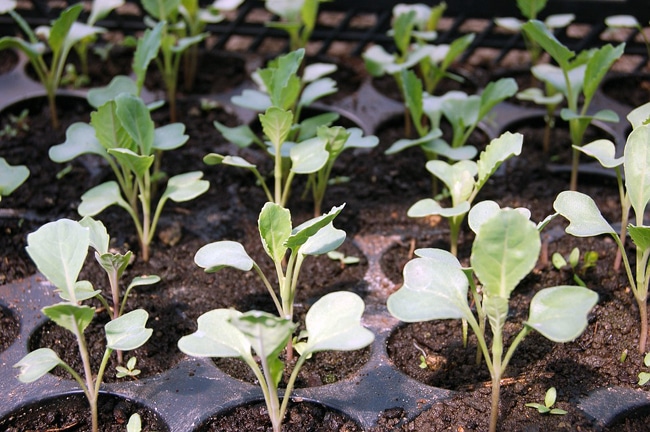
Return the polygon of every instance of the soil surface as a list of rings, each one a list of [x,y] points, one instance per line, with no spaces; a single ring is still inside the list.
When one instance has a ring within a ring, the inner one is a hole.
[[[131,249],[137,257],[123,276],[124,286],[135,276],[155,273],[163,279],[158,285],[136,288],[127,302],[127,310],[141,307],[150,312],[148,326],[153,328],[157,339],[136,352],[139,368],[149,377],[167,369],[183,356],[176,348],[177,339],[195,330],[197,316],[215,308],[257,309],[274,312],[273,303],[257,275],[229,269],[207,275],[192,260],[199,247],[216,240],[240,241],[269,277],[275,272],[258,239],[257,216],[266,199],[251,173],[228,166],[205,166],[201,158],[208,153],[237,154],[258,165],[261,173],[270,173],[271,159],[256,148],[239,149],[224,141],[211,124],[215,119],[232,127],[239,123],[232,114],[220,108],[204,112],[196,98],[184,98],[179,108],[180,121],[185,122],[190,139],[184,147],[162,157],[162,168],[169,176],[201,169],[212,186],[205,195],[186,203],[169,202],[162,214],[150,261],[143,263],[132,223],[121,208],[110,208],[98,215],[112,237],[111,247],[123,253]],[[611,271],[616,245],[608,238],[576,239],[563,234],[563,222],[557,218],[547,229],[549,254],[557,251],[567,256],[574,247],[599,253],[598,265],[580,275],[591,289],[597,290],[600,300],[590,317],[588,330],[574,342],[554,345],[533,332],[520,346],[508,370],[503,390],[500,420],[502,430],[593,430],[594,426],[577,407],[577,401],[598,386],[619,385],[636,389],[637,373],[646,369],[636,348],[638,313],[624,274]],[[384,293],[373,292],[364,277],[369,266],[357,239],[372,235],[396,237],[395,245],[381,261],[385,275],[398,287],[401,282],[401,269],[417,247],[448,247],[448,226],[443,218],[410,219],[405,214],[417,200],[431,196],[431,178],[424,167],[424,157],[418,148],[388,156],[383,153],[404,131],[387,124],[379,134],[381,143],[376,149],[342,153],[331,176],[350,176],[350,182],[330,185],[323,208],[346,203],[345,208],[334,224],[348,233],[342,252],[362,258],[359,265],[342,266],[324,256],[307,258],[296,298],[298,318],[322,295],[337,290],[351,290],[369,302],[385,301]],[[0,283],[17,281],[37,272],[24,249],[26,235],[45,223],[65,217],[77,220],[80,197],[88,188],[113,178],[109,166],[93,157],[83,157],[65,165],[54,164],[47,156],[48,148],[65,140],[65,128],[74,121],[88,121],[90,111],[84,102],[60,99],[62,128],[53,132],[45,105],[30,105],[30,133],[0,141],[0,154],[11,164],[26,164],[32,173],[26,183],[1,202]],[[398,327],[388,348],[393,362],[408,374],[427,384],[457,390],[456,395],[409,421],[414,413],[384,412],[375,431],[410,430],[485,430],[489,413],[490,394],[486,365],[474,366],[475,343],[473,338],[465,349],[460,342],[460,323],[433,322]],[[539,150],[539,132],[524,128],[524,150],[521,156],[505,164],[480,192],[478,200],[493,199],[503,206],[530,208],[534,222],[553,212],[552,204],[558,193],[568,188],[568,172],[549,172]],[[542,262],[513,294],[506,338],[512,338],[525,319],[531,296],[543,287],[573,283],[570,271],[557,271],[547,262]],[[300,385],[318,385],[345,378],[367,360],[368,350],[318,360],[327,363],[320,373],[306,368]],[[607,220],[614,222],[620,219],[617,190],[613,178],[583,175],[578,188],[593,197]],[[298,178],[289,205],[295,226],[313,216],[312,200],[303,198],[304,179]],[[558,388],[558,407],[570,412],[565,416],[543,416],[523,404],[542,401],[550,385]],[[65,348],[71,337],[47,324],[32,338],[31,345]],[[110,297],[105,277],[91,256],[82,275]],[[328,425],[332,414],[312,413],[322,408],[296,403],[300,414],[291,413],[286,424],[306,414],[321,426]],[[466,264],[471,250],[472,233],[464,226],[458,255]],[[344,419],[331,428],[313,429],[304,425],[292,430],[360,430]],[[263,404],[241,411],[243,419],[265,417]],[[418,368],[420,352],[413,341],[431,357],[431,367]],[[164,107],[153,115],[159,125],[165,124],[167,115]],[[486,146],[488,137],[479,134],[475,146]],[[218,366],[227,372],[233,363],[219,361]],[[116,362],[114,358],[106,375],[111,380]],[[223,430],[218,422],[204,430]],[[628,430],[645,430],[628,422]],[[618,361],[625,349],[628,358],[623,362]],[[229,371],[244,380],[251,378]],[[98,323],[107,315],[99,312]],[[8,120],[3,112],[0,125]]]

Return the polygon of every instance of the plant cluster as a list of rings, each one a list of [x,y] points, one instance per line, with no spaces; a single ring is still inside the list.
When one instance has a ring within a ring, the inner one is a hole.
[[[522,340],[534,330],[555,343],[574,341],[584,331],[599,296],[585,285],[584,272],[596,264],[599,254],[574,249],[568,257],[553,255],[555,269],[571,271],[575,285],[554,286],[537,291],[530,302],[527,320],[510,323],[510,297],[520,282],[534,270],[542,249],[540,232],[558,215],[568,220],[567,233],[581,237],[609,234],[614,238],[640,313],[639,352],[647,352],[647,301],[650,282],[650,229],[643,220],[650,198],[650,103],[628,115],[632,128],[622,157],[616,157],[614,143],[603,139],[584,145],[585,130],[594,121],[618,121],[611,109],[592,113],[589,108],[601,80],[624,51],[624,43],[575,53],[559,42],[551,30],[570,24],[571,16],[536,20],[546,1],[516,2],[528,22],[504,18],[498,23],[523,31],[532,62],[531,74],[545,85],[519,94],[545,106],[547,127],[552,127],[557,108],[565,101],[560,117],[569,123],[573,153],[571,190],[558,194],[553,206],[556,213],[537,224],[531,221],[528,208],[503,208],[495,201],[474,202],[482,189],[507,160],[522,153],[524,136],[506,131],[480,150],[467,142],[500,102],[517,94],[516,80],[507,77],[488,84],[479,95],[455,91],[435,94],[441,79],[463,80],[449,69],[475,39],[473,33],[439,46],[432,43],[447,5],[395,5],[391,32],[395,53],[374,45],[363,56],[371,76],[392,75],[404,98],[406,132],[385,151],[389,156],[411,147],[421,147],[434,184],[433,198],[421,199],[408,209],[408,217],[441,216],[449,220],[450,250],[420,248],[404,268],[404,284],[387,298],[387,311],[404,323],[453,318],[463,320],[465,344],[469,327],[477,339],[477,365],[485,363],[491,378],[490,432],[497,430],[501,380]],[[325,96],[337,93],[337,83],[330,77],[337,65],[305,62],[305,49],[316,26],[320,0],[266,0],[265,7],[279,19],[267,25],[288,32],[290,52],[272,59],[252,75],[257,89],[247,89],[232,98],[232,104],[257,112],[259,123],[230,127],[215,120],[216,130],[239,149],[254,145],[270,159],[270,174],[239,155],[207,154],[202,161],[209,165],[221,164],[249,170],[255,177],[266,197],[256,225],[265,254],[275,272],[269,276],[239,242],[224,240],[207,243],[196,252],[193,262],[210,274],[228,267],[256,274],[271,298],[276,311],[214,309],[198,317],[196,331],[179,339],[177,348],[190,356],[239,358],[253,371],[262,392],[274,432],[280,431],[300,369],[316,352],[359,350],[372,344],[375,335],[360,323],[366,305],[357,294],[342,291],[326,294],[310,306],[303,323],[295,319],[294,308],[306,258],[323,254],[343,267],[360,261],[337,251],[347,234],[333,225],[345,205],[321,211],[337,160],[345,149],[371,149],[379,144],[376,136],[365,136],[360,128],[340,126],[338,112],[313,113]],[[60,302],[42,309],[44,315],[76,336],[84,373],[77,372],[48,347],[34,350],[16,364],[21,382],[33,382],[60,365],[78,382],[90,405],[93,431],[98,430],[97,402],[109,358],[116,352],[118,377],[135,379],[140,373],[134,355],[124,362],[123,354],[148,342],[153,330],[146,328],[148,313],[141,309],[126,312],[126,299],[133,288],[159,282],[159,276],[138,276],[123,290],[120,282],[134,255],[110,250],[110,238],[103,223],[92,218],[114,204],[126,210],[136,230],[142,259],[148,262],[154,237],[165,203],[194,200],[210,188],[200,170],[167,177],[160,169],[162,153],[181,148],[188,140],[183,123],[175,122],[177,88],[182,64],[185,89],[190,89],[195,78],[199,46],[207,37],[206,24],[223,20],[222,11],[237,9],[242,0],[219,0],[204,9],[197,0],[142,0],[147,28],[137,42],[132,66],[134,78],[117,75],[108,86],[88,91],[88,101],[94,109],[89,123],[74,123],[67,129],[65,142],[49,148],[50,159],[61,164],[86,154],[98,156],[115,177],[84,192],[77,210],[82,220],[61,219],[47,223],[27,237],[27,253],[58,294]],[[67,69],[74,83],[87,74],[87,52],[103,29],[94,25],[123,2],[119,0],[95,1],[85,24],[77,22],[84,6],[77,4],[64,9],[50,27],[32,30],[15,11],[15,0],[0,0],[0,13],[10,14],[27,38],[0,38],[0,49],[20,49],[27,55],[47,93],[54,128],[58,126],[55,95]],[[621,229],[618,233],[601,215],[592,198],[576,191],[579,153],[585,153],[615,171],[620,193]],[[171,124],[156,126],[150,112],[162,105],[158,102],[148,104],[140,97],[150,62],[156,62],[165,82]],[[84,333],[99,311],[87,302],[99,303],[109,316],[104,354],[98,370],[92,370]],[[295,226],[288,205],[296,175],[303,175],[314,204],[314,217]],[[13,193],[30,175],[26,166],[13,166],[0,157],[0,197]],[[111,294],[106,297],[88,281],[79,279],[90,248],[107,279]],[[551,386],[542,403],[525,403],[543,414],[567,414],[555,405],[558,391]],[[456,257],[466,215],[472,239],[468,268]],[[0,135],[28,132],[27,112],[15,117]],[[66,68],[66,59],[73,48],[80,55],[82,72]],[[140,431],[142,421],[136,414],[128,421],[127,431]],[[612,26],[639,26],[619,16],[607,23]],[[429,368],[426,350],[414,345],[422,353],[420,367]],[[628,235],[634,246],[633,260],[625,247]],[[545,51],[557,65],[539,63]],[[641,371],[638,385],[645,385],[650,375]],[[283,392],[281,383],[285,370],[289,375]],[[451,136],[443,136],[443,126],[450,126]]]

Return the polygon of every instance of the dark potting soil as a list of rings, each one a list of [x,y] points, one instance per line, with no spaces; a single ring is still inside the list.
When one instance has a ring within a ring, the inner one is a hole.
[[[14,51],[10,50],[3,50],[3,58],[0,62],[0,75],[7,73],[11,71],[15,68],[18,63],[18,55]]]
[[[10,432],[37,431],[73,431],[86,432],[91,431],[91,422],[90,409],[84,394],[73,394],[40,401],[33,406],[26,407],[11,415],[0,420],[0,427],[3,431]],[[100,432],[124,432],[129,419],[135,412],[141,416],[142,431],[149,432],[155,431],[160,432],[169,431],[168,427],[154,411],[128,400],[111,395],[101,394],[98,401],[99,427]]]
[[[292,401],[289,405],[283,423],[282,432],[355,432],[363,430],[359,425],[342,413],[328,409],[320,405],[308,402],[298,402]],[[196,430],[199,432],[212,432],[271,431],[272,426],[268,416],[268,412],[265,403],[258,403],[241,407],[237,407],[222,415],[217,415],[209,419]]]
[[[20,326],[18,319],[10,309],[0,304],[0,352],[1,352],[8,348],[18,335]]]

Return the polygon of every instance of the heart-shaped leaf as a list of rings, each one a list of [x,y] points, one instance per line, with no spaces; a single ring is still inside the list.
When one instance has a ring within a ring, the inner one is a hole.
[[[243,246],[239,243],[232,241],[219,241],[205,245],[199,249],[195,255],[194,260],[197,265],[205,269],[206,272],[215,272],[225,267],[232,267],[244,271],[248,271],[253,268],[254,262],[246,252]]]
[[[78,213],[82,216],[93,216],[99,213],[108,207],[115,204],[126,209],[130,209],[128,203],[122,198],[118,184],[114,181],[110,181],[99,185],[89,190],[82,195],[80,204],[78,208]]]
[[[603,217],[592,198],[587,195],[574,191],[564,191],[559,194],[554,202],[553,207],[557,212],[569,221],[569,225],[566,229],[566,232],[577,237],[587,237],[596,236],[602,234],[615,234],[615,231]]]
[[[35,381],[63,362],[51,348],[40,348],[31,352],[25,356],[17,363],[13,367],[21,369],[17,378],[24,383],[30,383]]]
[[[161,200],[168,198],[176,202],[183,202],[191,200],[205,193],[209,188],[209,182],[206,180],[202,180],[203,174],[201,171],[194,171],[171,177],[168,181],[166,189]]]
[[[86,153],[99,155],[103,157],[107,156],[106,150],[97,139],[95,129],[89,124],[79,122],[70,125],[66,131],[66,139],[64,143],[50,147],[48,153],[51,160],[55,162],[62,163],[72,160],[81,155]]]
[[[539,291],[531,300],[529,318],[524,324],[534,329],[550,340],[557,342],[568,342],[577,338],[584,330],[588,323],[587,316],[598,300],[598,294],[586,288],[575,286],[557,286]]]
[[[105,326],[105,330],[107,343],[107,347],[114,350],[129,351],[140,347],[151,337],[153,330],[145,327],[148,317],[148,313],[141,309],[137,309],[110,321]]]
[[[243,314],[233,309],[215,309],[200,316],[197,321],[198,327],[197,331],[180,339],[178,343],[179,349],[186,354],[198,357],[240,357],[244,359],[249,363],[255,363],[251,353],[251,345],[247,338],[235,327],[229,322],[237,318]]]

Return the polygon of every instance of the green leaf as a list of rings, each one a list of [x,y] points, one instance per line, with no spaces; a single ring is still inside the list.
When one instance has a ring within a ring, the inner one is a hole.
[[[644,251],[650,248],[650,227],[646,226],[638,226],[628,225],[628,231],[630,236],[637,247],[640,251]]]
[[[254,262],[246,252],[243,246],[239,243],[232,241],[218,241],[203,246],[195,253],[194,261],[197,265],[205,269],[206,273],[215,272],[225,267],[232,267],[244,271],[249,271],[253,268]]]
[[[615,234],[614,230],[604,218],[601,214],[592,198],[587,195],[574,191],[564,191],[559,194],[554,202],[553,207],[557,212],[569,221],[569,225],[566,229],[566,232],[577,237],[589,237],[604,234]]]
[[[415,19],[416,15],[415,11],[409,11],[408,13],[404,13],[397,16],[392,25],[394,33],[394,41],[397,48],[400,53],[407,53],[410,45],[412,31],[415,24]]]
[[[423,87],[422,82],[412,70],[402,70],[401,75],[402,92],[405,102],[404,100],[405,105],[413,120],[416,124],[421,122],[421,119],[424,113],[423,108]]]
[[[269,138],[276,152],[280,152],[281,147],[287,139],[289,133],[293,122],[293,113],[276,107],[271,107],[266,110],[265,114],[260,114],[259,116],[262,126],[264,134]]]
[[[308,338],[307,344],[301,352],[301,356],[320,351],[347,351],[361,349],[372,343],[374,339],[374,333],[360,325],[365,306],[363,301],[358,295],[351,292],[340,291],[327,294],[321,298],[309,308],[305,320]],[[331,311],[336,311],[335,315]]]
[[[486,183],[489,178],[503,162],[513,156],[521,154],[523,139],[523,135],[516,133],[505,132],[500,137],[493,139],[483,152],[481,152],[477,165],[478,171],[477,188],[481,188]]]
[[[601,165],[606,168],[614,168],[623,164],[624,162],[624,157],[616,158],[615,155],[616,150],[614,143],[606,139],[599,139],[580,147],[576,146],[574,148],[598,160]]]
[[[133,252],[129,251],[123,255],[118,253],[114,254],[110,253],[97,254],[95,255],[97,262],[101,265],[103,269],[110,273],[117,272],[118,279],[121,277],[125,270],[128,266],[132,257],[132,253]]]
[[[618,122],[619,120],[618,114],[616,114],[613,110],[605,109],[601,110],[597,112],[592,115],[588,115],[577,113],[565,108],[561,110],[560,115],[562,119],[567,121],[574,120],[580,120],[587,123],[593,121],[591,120],[596,120],[608,122]]]
[[[373,45],[365,51],[362,55],[366,69],[371,76],[378,77],[386,74],[386,65],[391,65],[395,63],[395,59],[393,55],[389,53],[380,45]]]
[[[625,186],[632,206],[636,215],[643,215],[646,207],[650,198],[650,148],[647,143],[650,143],[650,126],[644,125],[634,129],[628,136],[624,151]]]
[[[236,127],[230,128],[214,120],[214,125],[227,141],[231,142],[241,148],[248,147],[258,139],[255,134],[248,125],[241,125]]]
[[[478,121],[484,117],[499,103],[516,94],[518,89],[518,86],[514,78],[502,78],[495,82],[490,82],[481,94],[480,99],[480,108],[478,116]]]
[[[430,151],[439,155],[447,158],[451,161],[457,161],[473,159],[476,155],[478,151],[473,145],[466,145],[458,147],[452,147],[447,143],[441,139],[435,139],[422,145],[422,148],[426,151]]]
[[[628,120],[634,129],[640,126],[642,126],[650,123],[650,101],[636,108],[630,112],[627,116]]]
[[[407,214],[410,217],[426,217],[432,215],[440,215],[447,218],[466,214],[470,209],[471,204],[467,201],[462,201],[455,206],[450,208],[444,208],[436,201],[430,198],[426,198],[418,201],[409,208]]]
[[[407,148],[420,145],[424,145],[433,140],[442,136],[442,131],[438,128],[434,128],[428,133],[424,136],[420,138],[411,140],[412,139],[401,139],[392,144],[385,152],[386,155],[394,154],[403,150]]]
[[[53,23],[49,35],[48,42],[51,49],[57,56],[63,49],[71,27],[78,17],[83,8],[83,4],[76,4],[65,9]]]
[[[251,344],[254,351],[261,357],[268,359],[275,357],[286,347],[288,341],[297,325],[287,319],[281,318],[267,312],[255,311],[249,311],[240,315],[230,319],[231,324],[244,334]]]
[[[273,106],[271,99],[268,95],[259,91],[250,89],[244,89],[241,95],[236,95],[231,98],[231,102],[235,105],[258,112],[263,112]]]
[[[102,147],[106,149],[118,148],[127,149],[135,152],[138,149],[134,141],[123,127],[121,122],[116,113],[116,106],[115,102],[110,101],[99,107],[95,112],[91,113],[91,124],[95,132],[95,136]]]
[[[155,156],[153,155],[141,155],[125,148],[113,148],[108,150],[108,153],[116,159],[120,165],[126,168],[135,174],[136,177],[141,178],[147,173],[154,162]]]
[[[137,413],[133,413],[129,418],[128,422],[126,426],[127,430],[127,432],[141,432],[142,428],[142,423],[140,415]]]
[[[432,160],[426,163],[426,169],[445,184],[451,193],[452,201],[455,205],[467,200],[471,195],[475,187],[475,177],[478,172],[478,167],[476,163],[472,161],[462,160],[451,165],[441,160]]]
[[[198,327],[197,331],[187,336],[182,337],[178,343],[179,349],[186,354],[197,357],[239,357],[245,359],[248,364],[255,363],[251,353],[251,344],[241,331],[240,331],[229,322],[243,315],[239,312],[232,309],[215,309],[200,316],[197,321]]]
[[[121,93],[125,93],[133,95],[137,95],[138,93],[137,85],[129,76],[119,75],[114,77],[108,85],[104,87],[93,88],[88,91],[87,98],[89,104],[95,108],[97,108],[103,105],[107,102],[113,100]],[[99,2],[93,2],[94,4]]]
[[[123,93],[115,97],[116,107],[116,114],[122,125],[127,132],[137,144],[140,153],[147,156],[151,154],[154,138],[154,124],[150,116],[149,109],[139,97]]]
[[[68,219],[59,219],[59,220],[45,224],[36,231],[28,235],[26,251],[36,265],[39,271],[71,300],[75,302],[75,286],[78,277],[87,255],[89,243],[89,230],[78,223]]]
[[[299,142],[317,136],[317,130],[320,128],[329,126],[339,119],[340,115],[335,112],[326,112],[310,117],[309,117],[299,123],[299,134],[297,140]]]
[[[483,296],[482,307],[486,315],[493,333],[501,333],[507,319],[509,310],[508,298],[497,295],[493,296],[486,292]]]
[[[148,314],[145,310],[137,309],[112,320],[105,325],[107,347],[114,350],[129,351],[140,347],[151,337],[153,330],[145,327],[148,318]]]
[[[149,275],[145,276],[140,276],[133,278],[133,279],[127,288],[127,291],[134,287],[143,286],[148,286],[160,282],[161,278],[156,275]]]
[[[154,28],[145,30],[144,35],[140,38],[138,40],[137,46],[134,54],[132,66],[133,70],[136,75],[136,79],[137,89],[142,89],[148,67],[151,61],[157,57],[160,48],[162,37],[162,33],[166,22],[158,22]]]
[[[300,80],[296,75],[304,57],[305,51],[302,48],[282,56],[278,57],[269,63],[267,68],[258,71],[259,76],[262,80],[271,99],[273,106],[285,109],[293,106],[300,92]]]
[[[330,156],[329,152],[326,149],[327,141],[319,137],[315,137],[302,142],[294,146],[290,149],[290,155],[292,163],[290,170],[298,174],[306,174],[315,173],[325,166]]]
[[[586,71],[586,66],[582,65],[575,67],[567,71],[568,81],[567,85],[567,80],[562,69],[556,66],[548,64],[540,64],[532,67],[531,70],[532,74],[541,81],[549,85],[554,89],[562,93],[565,97],[569,98],[568,89],[568,85],[570,85],[574,99],[577,98],[579,92],[581,91]]]
[[[327,75],[334,73],[337,69],[337,65],[328,63],[313,63],[305,66],[304,71],[302,75],[302,81],[306,83],[313,82]]]
[[[89,124],[79,122],[70,125],[66,131],[66,139],[64,143],[50,147],[48,154],[51,160],[58,163],[68,162],[83,154],[96,154],[106,158],[107,154],[104,148],[97,139],[95,129]]]
[[[24,383],[30,383],[37,380],[46,374],[51,370],[63,362],[53,350],[48,348],[40,348],[29,353],[12,367],[21,369],[17,378]]]
[[[99,213],[111,205],[118,205],[123,208],[128,209],[130,208],[127,202],[122,198],[118,184],[114,181],[109,181],[92,188],[83,194],[81,198],[81,202],[78,208],[78,213],[82,216],[93,216]]]
[[[307,242],[309,238],[317,234],[321,229],[329,224],[341,212],[345,205],[345,204],[340,205],[342,206],[334,207],[327,213],[318,217],[311,219],[296,227],[291,231],[291,235],[286,239],[285,246],[290,249],[295,250]]]
[[[534,19],[540,11],[544,9],[548,0],[517,0],[517,5],[523,16],[529,19]]]
[[[570,50],[560,42],[557,39],[546,27],[543,23],[537,20],[531,20],[523,25],[522,28],[527,36],[532,40],[536,42],[558,63],[560,67],[566,70],[568,70],[569,60],[575,56],[575,52]]]
[[[344,241],[346,237],[346,232],[342,230],[334,228],[333,224],[331,222],[322,228],[314,235],[309,238],[300,248],[300,253],[304,255],[321,255],[332,251],[340,246]]]
[[[72,303],[59,303],[54,305],[44,307],[42,311],[44,314],[58,325],[72,332],[77,337],[83,333],[94,317],[95,309],[85,305],[79,305]]]
[[[525,324],[537,331],[550,340],[556,342],[569,342],[581,335],[588,323],[587,316],[598,300],[598,294],[586,288],[574,286],[559,286],[541,290],[531,300],[529,317]]]
[[[630,15],[613,15],[605,18],[605,23],[608,27],[619,28],[635,28],[640,25],[638,21],[634,16]]]
[[[209,188],[209,182],[206,180],[201,180],[204,174],[200,171],[193,171],[171,177],[168,181],[166,189],[162,196],[161,200],[168,198],[176,202],[183,202],[191,200],[205,193]]]
[[[28,168],[24,165],[19,165],[13,166],[8,164],[4,158],[0,157],[0,197],[9,195],[21,185],[28,177],[30,173]]]
[[[184,145],[190,137],[185,134],[185,125],[181,123],[173,123],[156,128],[154,132],[153,149],[165,151],[176,149]]]
[[[32,65],[38,64],[40,57],[46,49],[45,45],[42,43],[29,43],[19,38],[6,36],[1,38],[0,39],[0,51],[8,49],[13,49],[21,51],[27,55]]]
[[[483,223],[479,229],[472,247],[471,264],[478,278],[484,286],[484,291],[490,296],[508,299],[511,293],[519,282],[532,271],[537,261],[541,247],[540,235],[534,224],[518,211],[505,208]]]
[[[4,14],[9,12],[15,10],[17,4],[17,0],[0,0],[0,14]]]
[[[301,93],[298,105],[302,107],[311,105],[317,100],[323,98],[323,97],[337,92],[337,82],[330,78],[322,78],[313,82],[312,82],[305,86]]]
[[[470,228],[474,233],[478,233],[479,230],[483,223],[501,211],[500,207],[495,201],[485,200],[487,201],[482,201],[474,205],[469,212],[468,223]],[[525,208],[516,208],[515,210],[528,219],[530,219],[531,215],[530,211]]]
[[[111,11],[123,5],[125,0],[96,0],[92,2],[91,12],[88,18],[88,24],[93,25],[98,21],[102,19],[108,15]]]
[[[405,322],[418,322],[436,319],[457,319],[468,318],[472,313],[467,304],[468,284],[467,277],[460,267],[450,265],[446,259],[436,259],[427,257],[413,259],[407,263],[403,270],[404,282],[401,288],[389,296],[387,303],[388,311],[395,317]]]
[[[623,43],[614,48],[611,44],[608,44],[595,51],[588,61],[586,69],[583,90],[585,97],[590,98],[594,95],[601,82],[615,61],[624,53],[625,43]]]
[[[277,204],[268,201],[263,207],[258,218],[258,226],[261,237],[262,243],[266,252],[276,264],[284,258],[287,248],[285,243],[291,234],[292,228],[291,216],[290,211]]]
[[[110,238],[104,225],[100,220],[95,220],[88,216],[86,216],[78,223],[83,227],[88,228],[89,232],[89,245],[100,254],[104,254],[108,252]]]
[[[544,403],[546,407],[551,407],[555,404],[557,396],[557,392],[555,388],[556,387],[550,387],[547,391],[545,395]]]
[[[165,20],[172,17],[172,16],[177,10],[182,0],[143,0],[142,5],[148,14],[160,21]]]

